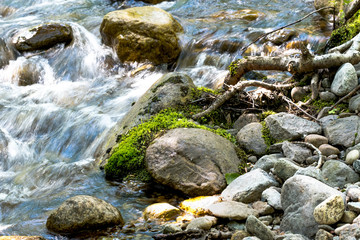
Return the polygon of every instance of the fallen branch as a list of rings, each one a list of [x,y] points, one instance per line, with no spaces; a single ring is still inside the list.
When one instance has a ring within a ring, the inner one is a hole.
[[[282,99],[288,103],[294,106],[301,111],[306,115],[312,119],[316,121],[319,121],[316,118],[308,113],[295,103],[293,102],[288,98],[286,96],[282,96]]]
[[[297,84],[287,84],[281,85],[271,84],[253,80],[248,80],[250,81],[242,81],[238,82],[235,86],[229,86],[229,88],[224,94],[220,96],[213,102],[211,106],[204,111],[200,113],[196,114],[191,117],[194,119],[198,119],[205,116],[206,115],[220,107],[223,104],[237,93],[243,90],[247,87],[253,86],[257,87],[261,87],[270,90],[278,90],[290,88],[294,87]]]
[[[320,169],[323,163],[323,157],[321,151],[312,144],[311,143],[296,141],[291,143],[302,145],[312,149],[316,151],[319,157],[318,162],[316,168]]]
[[[330,110],[334,109],[335,107],[343,101],[349,98],[355,94],[359,89],[360,91],[360,85],[358,85],[358,86],[346,95],[340,99],[334,104],[330,107]]]
[[[344,11],[345,13],[345,19],[346,21],[352,17],[360,8],[360,0],[354,0],[352,1],[346,6]]]
[[[268,70],[287,71],[293,74],[305,73],[314,71],[320,69],[338,67],[345,63],[350,63],[354,65],[360,62],[360,34],[357,34],[352,40],[351,46],[343,53],[337,51],[333,51],[330,53],[319,56],[309,56],[307,53],[299,58],[279,56],[274,57],[266,56],[252,56],[242,59],[240,59],[233,63],[232,69],[225,79],[225,84],[230,85],[236,84],[242,77],[246,73],[253,70]]]

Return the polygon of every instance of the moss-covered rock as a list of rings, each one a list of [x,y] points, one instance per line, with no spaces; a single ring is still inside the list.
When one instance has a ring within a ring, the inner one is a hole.
[[[181,25],[167,12],[161,9],[154,7],[136,7],[123,10],[114,11],[105,15],[100,28],[102,39],[105,44],[113,47],[116,51],[118,56],[121,61],[135,61],[142,62],[149,61],[155,64],[170,63],[175,61],[179,55],[181,51],[177,35],[178,33],[183,31]]]
[[[117,145],[120,139],[120,137],[134,127],[145,121],[149,120],[151,116],[152,116],[167,108],[177,108],[181,106],[185,106],[193,96],[193,90],[195,86],[191,78],[186,75],[178,73],[170,73],[165,75],[155,82],[145,93],[132,107],[122,120],[111,129],[107,138],[107,141],[98,148],[96,153],[96,157],[105,160],[113,153],[113,147]]]
[[[22,31],[16,35],[13,39],[13,43],[16,49],[21,52],[27,51],[44,50],[51,48],[57,44],[62,43],[68,44],[72,42],[73,38],[73,34],[71,26],[66,24],[54,23],[48,23],[28,29]]]
[[[350,18],[347,22],[347,23],[341,26],[333,31],[329,40],[328,45],[330,48],[341,45],[342,44],[348,41],[357,35],[360,31],[360,10]]]

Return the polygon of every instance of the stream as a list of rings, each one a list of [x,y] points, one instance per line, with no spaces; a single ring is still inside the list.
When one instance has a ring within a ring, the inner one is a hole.
[[[133,77],[131,72],[140,66],[136,63],[127,65],[119,63],[113,50],[102,45],[99,30],[103,15],[116,9],[147,5],[141,1],[79,0],[0,0],[0,37],[6,45],[11,45],[12,37],[21,29],[49,22],[58,22],[70,24],[74,32],[74,43],[67,47],[60,45],[42,54],[26,54],[7,57],[10,63],[0,68],[0,235],[39,235],[49,239],[67,239],[48,232],[45,225],[48,214],[69,197],[82,194],[98,197],[116,206],[121,212],[126,222],[135,221],[141,217],[143,209],[151,203],[163,201],[177,202],[177,197],[134,181],[118,182],[106,181],[94,157],[96,149],[106,138],[106,133],[124,116],[131,106],[149,87],[167,71],[167,67],[159,67],[154,71],[143,71]],[[312,0],[289,1],[284,0],[176,0],[154,5],[171,13],[184,26],[184,32],[181,36],[182,51],[174,70],[188,74],[198,86],[212,87],[222,77],[226,75],[228,66],[232,60],[240,57],[240,48],[253,40],[259,35],[299,19],[314,10]],[[327,41],[331,28],[317,13],[290,28],[298,33],[295,39],[309,42],[313,52]],[[145,229],[141,231],[131,232],[116,231],[110,236],[117,239],[149,239],[158,231]],[[23,68],[39,73],[39,83],[27,86],[18,86]],[[258,43],[258,51],[254,50],[250,54],[260,54],[267,47],[262,43]],[[243,17],[247,9],[253,10],[256,17]],[[274,78],[284,78],[284,74],[273,74]]]

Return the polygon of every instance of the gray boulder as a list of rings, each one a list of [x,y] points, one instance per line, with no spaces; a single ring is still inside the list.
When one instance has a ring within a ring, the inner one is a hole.
[[[286,181],[283,186],[281,194],[281,201],[284,211],[284,215],[281,224],[281,230],[303,235],[310,238],[314,237],[318,229],[318,225],[313,215],[314,208],[324,200],[333,195],[341,195],[345,199],[344,194],[313,178],[307,176],[295,175]]]
[[[266,172],[260,169],[256,169],[242,175],[237,178],[227,186],[225,190],[221,194],[222,198],[227,201],[237,201],[247,203],[253,202],[260,199],[262,192],[266,189],[271,186],[279,186],[278,182]]]
[[[49,23],[27,29],[22,31],[15,35],[13,39],[13,43],[16,49],[21,52],[27,51],[44,50],[48,49],[56,45],[61,43],[68,44],[72,42],[73,38],[73,32],[71,26],[66,24],[54,23]]]
[[[338,96],[343,96],[347,94],[353,90],[358,84],[358,80],[357,76],[356,71],[353,65],[349,63],[344,63],[338,70],[331,85],[331,91]]]
[[[346,147],[350,147],[360,142],[360,138],[359,134],[360,128],[359,129],[360,118],[357,116],[349,116],[351,117],[341,118],[337,119],[331,122],[326,126],[325,125],[324,132],[325,136],[329,139],[329,143],[333,145],[340,145]]]
[[[284,158],[281,159],[275,163],[274,168],[274,174],[278,176],[280,178],[285,181],[287,179],[293,176],[301,167],[294,163],[288,159]]]
[[[349,104],[349,111],[353,112],[357,112],[360,111],[360,95],[355,95],[357,96],[354,96],[350,99]]]
[[[322,174],[326,181],[326,182],[329,186],[343,188],[346,184],[350,183],[354,183],[358,181],[359,181],[359,175],[346,164],[342,162],[335,160],[328,160],[330,161],[326,161],[322,168]]]
[[[263,240],[273,240],[275,236],[275,234],[263,223],[254,216],[252,215],[248,217],[246,221],[246,229],[249,233],[258,237]]]
[[[104,44],[108,45],[114,48],[118,56],[121,61],[131,61],[144,62],[149,61],[155,64],[170,63],[176,61],[181,51],[179,40],[177,34],[183,31],[181,25],[175,20],[171,14],[159,8],[147,6],[145,7],[135,7],[111,12],[105,15],[100,27],[100,31]]]
[[[270,131],[271,136],[278,141],[287,140],[292,140],[303,139],[306,135],[313,134],[321,134],[322,130],[321,126],[316,123],[296,116],[296,115],[285,113],[277,113],[279,114],[269,115],[265,120],[266,124]]]
[[[305,162],[306,159],[312,155],[311,151],[307,148],[302,146],[285,141],[284,143],[283,141],[282,148],[283,152],[286,158],[290,159],[292,161],[296,162],[300,164],[304,162]]]
[[[164,75],[151,86],[132,107],[128,113],[124,116],[122,120],[115,125],[109,132],[108,136],[106,137],[107,141],[101,144],[96,151],[96,157],[103,160],[108,159],[114,151],[114,146],[116,146],[118,137],[130,130],[132,128],[147,120],[152,116],[158,113],[162,110],[179,106],[184,105],[191,99],[191,93],[195,86],[190,77],[186,75],[178,73],[169,73]],[[107,163],[103,161],[102,164]]]
[[[316,179],[324,183],[325,183],[325,180],[320,169],[312,166],[309,166],[305,168],[302,168],[296,171],[295,175],[302,175],[311,177]]]
[[[261,169],[267,172],[269,172],[271,168],[273,168],[276,162],[280,160],[280,159],[284,157],[284,155],[282,154],[272,154],[270,155],[265,155],[260,158],[256,163],[253,168],[254,169]]]
[[[64,234],[77,234],[82,231],[95,231],[102,228],[118,225],[122,226],[124,223],[122,216],[118,209],[103,200],[90,196],[82,195],[78,195],[67,200],[59,206],[59,208],[52,212],[48,218],[46,224],[47,229],[53,232]]]
[[[225,174],[230,173],[237,172],[238,167],[241,162],[238,158],[233,144],[225,138],[206,130],[200,129],[177,128],[169,131],[164,135],[156,139],[148,148],[146,152],[145,162],[147,169],[154,179],[159,182],[181,191],[191,196],[208,195],[213,195],[223,190],[226,186]]]
[[[240,146],[244,148],[248,151],[252,151],[256,155],[264,155],[266,152],[267,146],[262,136],[262,126],[260,123],[254,122],[256,123],[250,123],[243,127],[238,133],[236,137],[237,140]]]
[[[243,203],[234,201],[225,201],[223,202],[215,203],[209,206],[208,208],[211,214],[212,215],[219,218],[227,218],[240,221],[245,219],[249,216],[251,215],[255,215],[257,216],[258,214],[254,209]]]

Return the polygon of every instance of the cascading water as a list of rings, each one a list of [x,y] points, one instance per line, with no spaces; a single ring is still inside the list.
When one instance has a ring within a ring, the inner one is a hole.
[[[145,3],[134,1],[120,1],[116,4],[105,0],[0,0],[0,50],[11,46],[12,37],[21,29],[49,22],[68,23],[74,30],[74,41],[70,46],[59,45],[46,52],[21,54],[17,53],[0,55],[0,235],[41,235],[51,239],[58,238],[45,230],[46,219],[50,211],[56,208],[66,199],[75,195],[84,194],[99,197],[111,203],[120,209],[126,221],[139,218],[144,207],[155,200],[150,199],[131,182],[120,184],[106,181],[94,158],[95,149],[106,139],[106,132],[119,121],[130,108],[132,102],[136,101],[166,70],[159,69],[153,72],[145,71],[133,76],[129,73],[139,65],[120,65],[112,50],[102,45],[99,30],[104,14],[122,7],[141,6]],[[189,74],[198,85],[211,86],[226,73],[226,68],[233,59],[239,57],[239,48],[251,40],[251,34],[264,32],[293,21],[313,10],[312,1],[299,1],[273,0],[264,2],[260,0],[212,0],[208,1],[188,0],[168,1],[157,5],[173,14],[184,27],[185,32],[181,37],[183,49],[175,70]],[[310,39],[314,46],[324,40],[318,17],[313,17],[296,26],[300,40]],[[258,10],[258,18],[251,20],[235,16],[244,9]],[[23,84],[24,79],[37,79],[32,85]]]

